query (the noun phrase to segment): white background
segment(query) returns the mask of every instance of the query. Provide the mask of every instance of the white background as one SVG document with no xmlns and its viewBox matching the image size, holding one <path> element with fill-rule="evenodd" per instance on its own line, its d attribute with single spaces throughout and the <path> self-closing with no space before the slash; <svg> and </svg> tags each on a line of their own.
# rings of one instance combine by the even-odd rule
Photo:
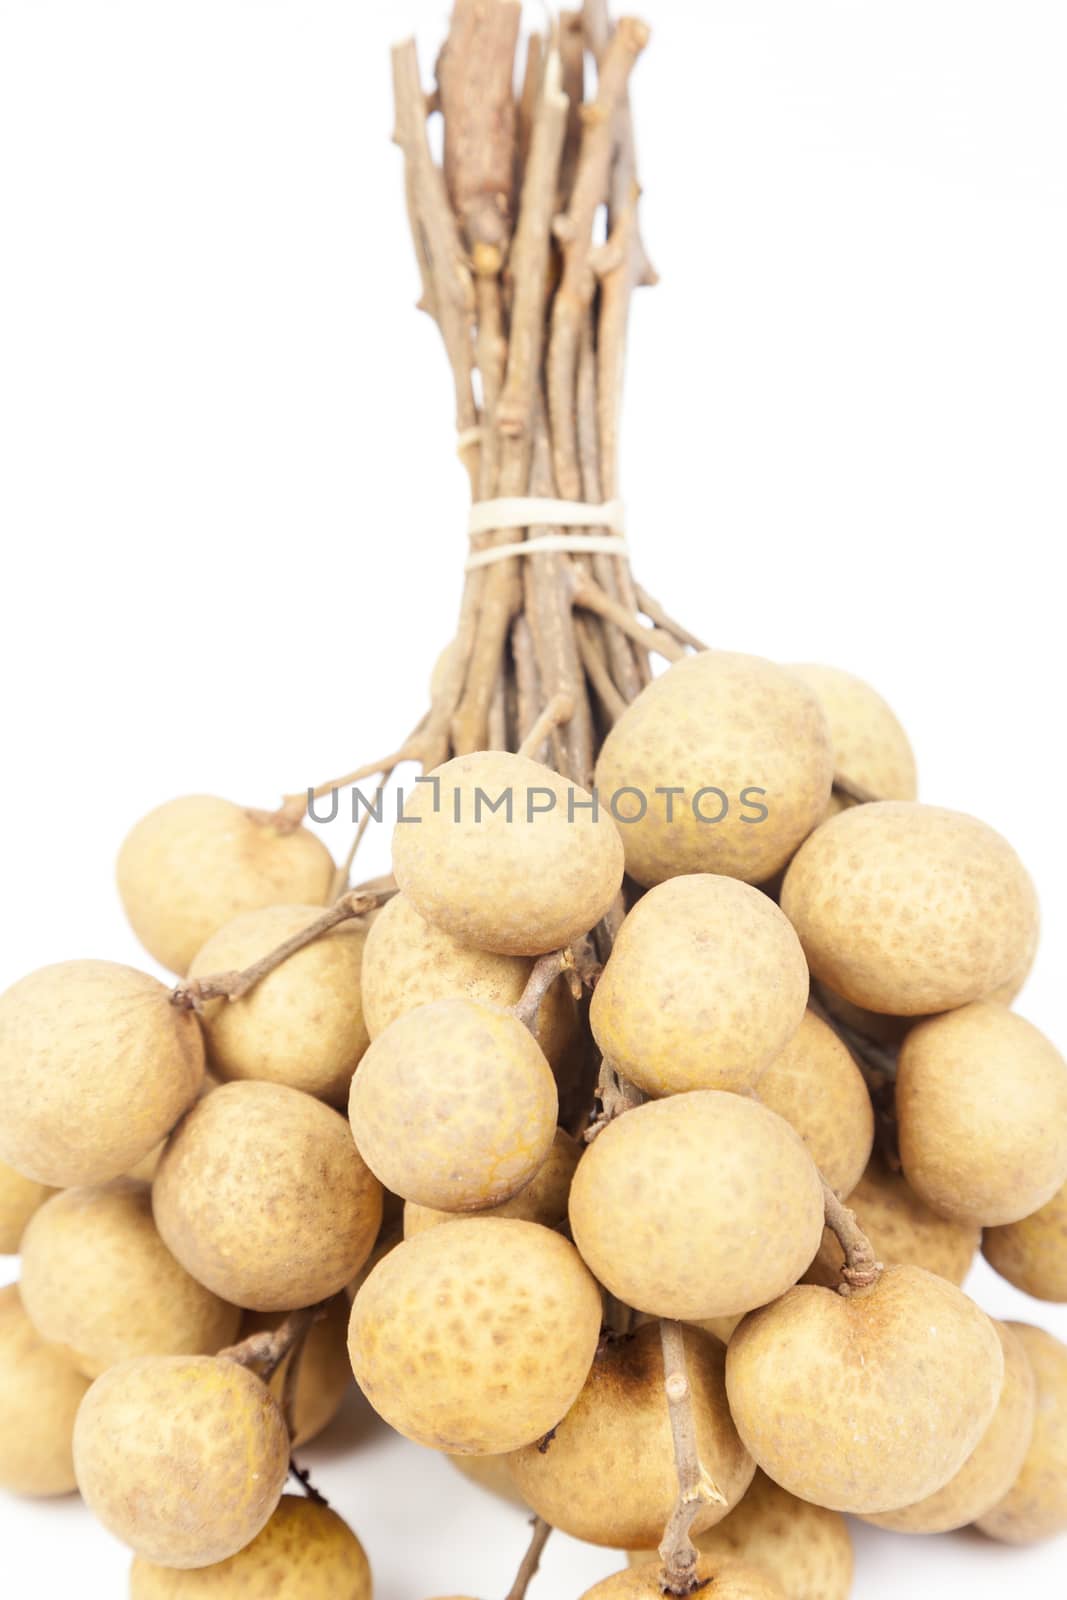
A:
<svg viewBox="0 0 1067 1600">
<path fill-rule="evenodd" d="M 416 26 L 430 61 L 446 2 L 326 0 L 0 0 L 0 392 L 4 873 L 0 987 L 46 960 L 92 955 L 148 964 L 123 924 L 111 878 L 121 835 L 146 808 L 179 792 L 208 791 L 259 804 L 388 749 L 415 719 L 458 598 L 465 486 L 451 450 L 448 377 L 433 329 L 411 309 L 416 290 L 390 130 L 388 42 Z M 924 798 L 979 812 L 1015 841 L 1043 888 L 1046 939 L 1021 1009 L 1062 1042 L 1062 971 L 1067 958 L 1062 723 L 1067 331 L 1063 63 L 1067 34 L 1060 0 L 840 0 L 647 1 L 655 39 L 635 81 L 648 239 L 664 281 L 636 302 L 624 445 L 630 531 L 642 582 L 710 642 L 787 659 L 824 659 L 867 675 L 895 705 L 917 744 Z M 468 1488 L 443 1464 L 396 1440 L 369 1454 L 368 1420 L 355 1407 L 321 1450 L 323 1484 L 368 1545 L 382 1600 L 418 1600 L 440 1591 L 503 1595 L 525 1539 L 522 1519 Z M 915 1542 L 858 1529 L 860 1600 L 898 1595 L 1061 1594 L 1064 1545 L 1017 1553 L 967 1535 Z M 39 1507 L 0 1498 L 0 1547 L 18 1593 L 104 1597 L 122 1594 L 127 1558 L 74 1503 Z M 616 1558 L 557 1539 L 533 1596 L 575 1596 Z M 983 1270 L 972 1286 L 986 1308 L 1067 1332 L 1067 1311 L 1029 1303 Z M 386 860 L 386 838 L 369 841 L 368 871 Z"/>
</svg>

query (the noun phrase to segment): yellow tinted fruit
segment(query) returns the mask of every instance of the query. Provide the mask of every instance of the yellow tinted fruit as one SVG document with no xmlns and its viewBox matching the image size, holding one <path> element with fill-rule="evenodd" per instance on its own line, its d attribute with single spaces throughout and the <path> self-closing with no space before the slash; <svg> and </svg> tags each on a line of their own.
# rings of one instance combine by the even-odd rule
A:
<svg viewBox="0 0 1067 1600">
<path fill-rule="evenodd" d="M 25 1177 L 7 1164 L 0 1161 L 0 1254 L 17 1254 L 23 1232 L 29 1220 L 50 1195 L 55 1192 L 52 1188 Z"/>
<path fill-rule="evenodd" d="M 299 1349 L 297 1370 L 291 1398 L 294 1447 L 300 1447 L 319 1435 L 333 1419 L 353 1378 L 347 1352 L 349 1304 L 346 1294 L 339 1294 L 330 1301 L 323 1316 L 315 1321 Z M 277 1328 L 286 1314 L 248 1312 L 243 1316 L 239 1337 L 243 1338 L 253 1333 Z M 269 1386 L 279 1404 L 283 1403 L 286 1384 L 293 1358 L 291 1354 L 286 1356 L 271 1378 Z"/>
<path fill-rule="evenodd" d="M 557 1227 L 566 1217 L 571 1183 L 582 1149 L 575 1140 L 561 1128 L 557 1128 L 552 1144 L 543 1163 L 531 1181 L 512 1198 L 480 1214 L 536 1222 L 550 1228 Z M 409 1201 L 404 1204 L 403 1221 L 404 1238 L 409 1238 L 439 1224 L 456 1220 L 460 1213 L 432 1209 Z"/>
<path fill-rule="evenodd" d="M 27 1496 L 55 1496 L 71 1492 L 76 1487 L 72 1453 L 72 1438 L 76 1413 L 89 1384 L 55 1348 L 45 1343 L 33 1326 L 22 1305 L 16 1285 L 0 1288 L 0 1488 Z"/>
<path fill-rule="evenodd" d="M 982 1247 L 985 1257 L 998 1273 L 1018 1288 L 1038 1299 L 1057 1302 L 1067 1301 L 1067 1183 L 1037 1211 L 1016 1222 L 988 1229 L 983 1234 Z"/>
<path fill-rule="evenodd" d="M 1020 1472 L 1002 1500 L 978 1519 L 980 1530 L 1000 1541 L 1019 1545 L 1045 1539 L 1067 1530 L 1067 1346 L 1046 1332 L 1030 1325 L 1012 1322 L 1008 1325 L 1022 1344 L 1033 1370 L 1036 1384 L 1035 1426 Z"/>
<path fill-rule="evenodd" d="M 817 697 L 827 720 L 833 749 L 835 778 L 860 789 L 870 798 L 888 800 L 915 800 L 918 791 L 915 758 L 905 731 L 887 702 L 865 681 L 841 669 L 825 665 L 803 664 L 790 666 L 789 670 L 801 678 Z"/>
<path fill-rule="evenodd" d="M 786 1600 L 786 1593 L 769 1571 L 745 1562 L 705 1557 L 700 1559 L 695 1576 L 714 1600 Z M 580 1600 L 662 1600 L 663 1590 L 660 1581 L 660 1566 L 658 1562 L 639 1565 L 607 1578 L 586 1591 Z"/>
<path fill-rule="evenodd" d="M 870 1157 L 874 1135 L 874 1119 L 870 1098 L 862 1075 L 846 1046 L 823 1020 L 808 1010 L 798 1030 L 761 1075 L 756 1092 L 761 1102 L 785 1118 L 802 1138 L 821 1174 L 840 1197 L 849 1194 L 861 1179 Z"/>
</svg>

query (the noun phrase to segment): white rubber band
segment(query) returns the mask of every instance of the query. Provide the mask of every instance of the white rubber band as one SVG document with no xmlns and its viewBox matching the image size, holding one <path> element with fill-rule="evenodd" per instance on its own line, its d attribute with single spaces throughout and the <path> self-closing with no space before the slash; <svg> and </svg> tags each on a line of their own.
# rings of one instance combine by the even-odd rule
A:
<svg viewBox="0 0 1067 1600">
<path fill-rule="evenodd" d="M 625 557 L 628 553 L 628 543 L 619 535 L 556 534 L 544 536 L 502 546 L 492 547 L 470 555 L 465 564 L 465 570 L 469 571 L 515 557 L 526 557 L 552 553 L 601 553 Z M 547 502 L 538 502 L 543 506 Z"/>
<path fill-rule="evenodd" d="M 481 425 L 475 425 L 457 433 L 456 442 L 457 453 L 461 454 L 465 449 L 481 443 L 484 431 Z"/>
<path fill-rule="evenodd" d="M 476 502 L 470 508 L 468 532 L 472 536 L 504 529 L 545 525 L 568 527 L 608 527 L 621 535 L 624 526 L 623 507 L 621 500 L 611 500 L 598 505 L 561 499 L 530 497 L 507 497 Z"/>
</svg>

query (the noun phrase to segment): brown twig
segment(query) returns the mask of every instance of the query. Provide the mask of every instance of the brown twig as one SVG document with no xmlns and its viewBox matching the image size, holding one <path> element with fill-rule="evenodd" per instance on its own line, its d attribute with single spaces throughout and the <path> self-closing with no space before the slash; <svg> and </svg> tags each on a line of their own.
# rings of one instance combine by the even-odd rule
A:
<svg viewBox="0 0 1067 1600">
<path fill-rule="evenodd" d="M 605 1057 L 601 1063 L 596 1088 L 596 1100 L 599 1106 L 585 1133 L 586 1142 L 590 1142 L 614 1119 L 644 1102 L 642 1093 Z"/>
<path fill-rule="evenodd" d="M 699 1456 L 690 1384 L 688 1379 L 683 1328 L 677 1320 L 661 1319 L 659 1324 L 664 1368 L 664 1385 L 669 1414 L 678 1484 L 678 1497 L 658 1551 L 663 1563 L 661 1586 L 666 1593 L 681 1596 L 691 1594 L 699 1586 L 696 1573 L 699 1554 L 691 1538 L 692 1526 L 703 1506 L 710 1504 L 727 1505 L 726 1498 L 703 1467 Z"/>
<path fill-rule="evenodd" d="M 246 1367 L 257 1368 L 263 1383 L 268 1383 L 288 1355 L 302 1344 L 312 1326 L 324 1316 L 329 1302 L 325 1301 L 318 1304 L 290 1312 L 277 1328 L 254 1333 L 232 1346 L 219 1350 L 218 1357 Z"/>
<path fill-rule="evenodd" d="M 543 746 L 551 733 L 568 722 L 574 714 L 575 706 L 574 697 L 566 691 L 561 691 L 545 706 L 518 748 L 517 754 L 532 760 L 538 760 Z"/>
<path fill-rule="evenodd" d="M 529 1545 L 520 1565 L 514 1581 L 505 1600 L 524 1600 L 530 1583 L 539 1568 L 542 1553 L 553 1528 L 542 1517 L 538 1516 L 533 1519 L 532 1526 L 533 1530 Z"/>
<path fill-rule="evenodd" d="M 655 652 L 673 663 L 686 655 L 686 650 L 672 635 L 657 627 L 647 627 L 621 603 L 612 599 L 597 583 L 576 567 L 572 567 L 572 598 L 575 605 L 611 621 L 646 651 Z"/>
<path fill-rule="evenodd" d="M 289 1465 L 290 1473 L 300 1486 L 305 1496 L 316 1504 L 325 1507 L 330 1506 L 327 1498 L 312 1482 L 309 1469 L 300 1467 L 292 1456 Z"/>
<path fill-rule="evenodd" d="M 825 1224 L 836 1237 L 844 1254 L 844 1261 L 841 1269 L 842 1283 L 839 1287 L 841 1293 L 847 1294 L 854 1290 L 871 1287 L 881 1275 L 884 1266 L 876 1259 L 873 1247 L 859 1225 L 855 1213 L 842 1203 L 826 1181 L 822 1178 Z"/>
<path fill-rule="evenodd" d="M 514 1014 L 536 1037 L 538 1013 L 547 993 L 561 973 L 573 964 L 569 952 L 564 949 L 542 955 L 535 961 L 521 996 L 512 1008 Z"/>
<path fill-rule="evenodd" d="M 669 616 L 652 596 L 638 584 L 635 588 L 636 601 L 641 611 L 658 627 L 672 636 L 680 643 L 698 652 L 704 652 L 709 648 L 698 638 Z"/>
</svg>

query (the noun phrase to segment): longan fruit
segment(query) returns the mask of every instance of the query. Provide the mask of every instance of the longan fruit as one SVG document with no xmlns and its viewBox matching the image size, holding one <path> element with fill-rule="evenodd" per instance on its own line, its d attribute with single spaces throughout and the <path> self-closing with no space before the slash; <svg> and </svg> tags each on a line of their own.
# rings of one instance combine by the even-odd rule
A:
<svg viewBox="0 0 1067 1600">
<path fill-rule="evenodd" d="M 982 1239 L 983 1254 L 995 1271 L 1016 1287 L 1038 1299 L 1055 1302 L 1067 1302 L 1067 1184 L 1064 1184 L 1044 1205 L 1030 1215 L 1015 1222 L 985 1230 Z"/>
<path fill-rule="evenodd" d="M 994 1323 L 1003 1349 L 1005 1372 L 1000 1398 L 991 1421 L 964 1465 L 942 1488 L 916 1504 L 895 1511 L 868 1516 L 865 1520 L 897 1532 L 923 1534 L 946 1532 L 966 1526 L 1001 1502 L 1018 1477 L 1033 1436 L 1036 1400 L 1036 1384 L 1033 1369 L 1020 1339 L 1007 1323 Z"/>
<path fill-rule="evenodd" d="M 859 1183 L 847 1198 L 848 1207 L 855 1213 L 874 1250 L 876 1258 L 885 1265 L 906 1265 L 926 1269 L 961 1287 L 979 1249 L 981 1234 L 976 1225 L 955 1222 L 932 1211 L 911 1189 L 903 1177 L 890 1171 L 880 1156 L 875 1154 Z M 844 1254 L 836 1237 L 827 1228 L 817 1255 L 803 1280 L 835 1289 L 840 1283 Z"/>
<path fill-rule="evenodd" d="M 508 1465 L 521 1496 L 546 1522 L 581 1540 L 610 1547 L 653 1546 L 659 1541 L 677 1500 L 678 1486 L 670 1420 L 664 1389 L 665 1375 L 658 1322 L 641 1325 L 632 1336 L 604 1346 L 598 1353 L 582 1391 L 543 1449 L 536 1441 L 508 1457 Z M 725 1350 L 719 1341 L 690 1327 L 683 1332 L 697 1444 L 702 1465 L 725 1498 L 725 1504 L 704 1504 L 693 1523 L 694 1532 L 710 1527 L 736 1505 L 751 1481 L 755 1466 L 740 1441 L 730 1415 L 725 1388 Z"/>
<path fill-rule="evenodd" d="M 760 883 L 777 873 L 824 815 L 831 793 L 833 758 L 828 725 L 815 694 L 790 671 L 762 658 L 720 651 L 707 651 L 677 662 L 643 689 L 607 735 L 596 766 L 596 788 L 605 807 L 617 796 L 615 812 L 638 820 L 620 821 L 628 874 L 645 887 L 682 874 L 711 873 Z"/>
<path fill-rule="evenodd" d="M 295 1309 L 329 1298 L 351 1281 L 372 1249 L 382 1217 L 382 1189 L 356 1149 L 344 1118 L 315 1098 L 282 1085 L 248 1081 L 222 1085 L 195 1106 L 168 1141 L 152 1188 L 155 1222 L 167 1246 L 191 1275 L 223 1298 L 244 1309 L 266 1311 Z"/>
<path fill-rule="evenodd" d="M 282 1083 L 343 1108 L 354 1071 L 370 1040 L 361 1009 L 361 966 L 367 934 L 366 920 L 358 919 L 340 924 L 291 956 L 236 1001 L 221 999 L 206 1003 L 203 1020 L 208 1060 L 215 1074 L 223 1081 L 249 1079 Z M 214 933 L 192 959 L 188 969 L 190 979 L 245 969 L 315 921 L 322 908 L 310 905 L 267 906 L 239 915 Z"/>
<path fill-rule="evenodd" d="M 899 1057 L 895 1099 L 901 1161 L 909 1185 L 934 1209 L 953 1220 L 991 1226 L 1019 1221 L 1049 1200 L 1067 1179 L 1067 1064 L 1042 1033 L 1023 1018 L 995 1003 L 975 1003 L 917 1024 L 906 1036 Z"/>
<path fill-rule="evenodd" d="M 334 872 L 333 860 L 320 840 L 304 828 L 280 827 L 274 819 L 215 796 L 196 795 L 177 798 L 158 807 L 137 822 L 122 844 L 117 862 L 118 889 L 128 920 L 146 950 L 165 967 L 181 976 L 210 936 L 240 913 L 274 905 L 307 903 L 321 908 L 326 899 Z"/>
<path fill-rule="evenodd" d="M 738 1505 L 712 1529 L 695 1535 L 694 1542 L 703 1556 L 719 1561 L 734 1559 L 762 1570 L 780 1583 L 790 1600 L 848 1600 L 853 1578 L 854 1556 L 847 1524 L 839 1513 L 799 1500 L 757 1470 L 752 1483 Z M 637 1567 L 659 1559 L 653 1550 L 642 1550 L 631 1553 L 630 1562 Z"/>
<path fill-rule="evenodd" d="M 539 1223 L 550 1228 L 558 1226 L 567 1216 L 570 1187 L 581 1153 L 581 1147 L 563 1128 L 557 1128 L 546 1158 L 531 1181 L 513 1197 L 481 1214 Z M 403 1234 L 406 1239 L 442 1223 L 456 1220 L 459 1213 L 432 1209 L 407 1200 L 403 1210 Z"/>
<path fill-rule="evenodd" d="M 1036 1402 L 1033 1432 L 1020 1472 L 1002 1500 L 976 1520 L 978 1528 L 997 1541 L 1023 1545 L 1047 1538 L 1067 1530 L 1067 1346 L 1043 1330 L 1028 1324 L 1012 1322 L 1007 1325 L 1022 1344 L 1035 1376 Z"/>
<path fill-rule="evenodd" d="M 572 1184 L 569 1213 L 575 1244 L 600 1282 L 625 1304 L 652 1315 L 691 1321 L 737 1313 L 770 1302 L 796 1282 L 816 1253 L 822 1233 L 824 1202 L 820 1178 L 800 1138 L 784 1119 L 755 1101 L 720 1091 L 696 1091 L 641 1105 L 610 1123 L 584 1152 Z"/>
<path fill-rule="evenodd" d="M 289 1470 L 289 1438 L 279 1405 L 257 1376 L 230 1359 L 205 1356 L 149 1356 L 114 1365 L 94 1381 L 81 1404 L 74 1427 L 74 1459 L 79 1491 L 100 1522 L 145 1560 L 170 1568 L 204 1567 L 234 1555 L 257 1535 L 278 1504 Z"/>
<path fill-rule="evenodd" d="M 171 1004 L 168 990 L 153 977 L 111 962 L 79 960 L 44 967 L 28 975 L 0 996 L 0 1157 L 26 1176 L 52 1188 L 101 1183 L 124 1174 L 165 1137 L 199 1092 L 204 1070 L 203 1040 L 196 1016 Z"/>
<path fill-rule="evenodd" d="M 671 878 L 645 894 L 625 918 L 590 1004 L 590 1024 L 600 1049 L 637 1086 L 655 1097 L 695 1089 L 747 1090 L 787 1044 L 801 1024 L 808 995 L 808 973 L 802 950 L 791 925 L 773 902 L 758 890 L 731 877 L 696 874 Z"/>
<path fill-rule="evenodd" d="M 21 1293 L 26 1310 L 43 1338 L 64 1349 L 79 1372 L 91 1379 L 119 1361 L 135 1356 L 161 1354 L 212 1354 L 234 1340 L 240 1313 L 192 1278 L 167 1249 L 153 1221 L 150 1185 L 123 1178 L 103 1187 L 70 1189 L 54 1195 L 33 1219 L 23 1239 Z"/>
<path fill-rule="evenodd" d="M 780 906 L 796 928 L 813 976 L 859 1007 L 898 1016 L 919 1016 L 951 1009 L 988 996 L 1016 975 L 1037 937 L 1037 901 L 1030 878 L 1011 846 L 986 824 L 961 813 L 916 803 L 886 801 L 855 806 L 826 821 L 801 847 L 787 869 Z"/>
<path fill-rule="evenodd" d="M 850 1194 L 862 1177 L 873 1149 L 874 1115 L 865 1081 L 847 1047 L 821 1018 L 806 1010 L 799 1028 L 759 1078 L 756 1093 L 761 1102 L 786 1119 L 802 1138 L 823 1178 L 840 1197 Z"/>
<path fill-rule="evenodd" d="M 832 1509 L 860 1514 L 893 1510 L 913 1503 L 940 1488 L 959 1470 L 987 1428 L 998 1402 L 1005 1370 L 1001 1344 L 991 1320 L 952 1284 L 919 1268 L 889 1267 L 873 1286 L 845 1297 L 824 1288 L 802 1285 L 744 1319 L 727 1347 L 727 1392 L 739 1434 L 762 1470 L 791 1493 Z"/>
<path fill-rule="evenodd" d="M 16 1285 L 0 1288 L 0 1488 L 22 1495 L 47 1497 L 67 1494 L 77 1487 L 71 1450 L 75 1417 L 89 1384 L 58 1351 L 41 1339 L 24 1309 Z"/>
<path fill-rule="evenodd" d="M 535 956 L 569 945 L 590 930 L 609 910 L 621 886 L 624 866 L 623 845 L 611 816 L 595 805 L 588 793 L 546 766 L 506 752 L 486 751 L 454 758 L 437 769 L 407 799 L 393 838 L 393 867 L 398 885 L 422 917 L 461 943 L 501 954 Z"/>
<path fill-rule="evenodd" d="M 421 1205 L 451 1211 L 481 1210 L 510 1199 L 538 1173 L 552 1144 L 559 1110 L 555 1079 L 543 1053 L 527 1027 L 504 1008 L 454 997 L 429 1003 L 396 1019 L 370 1046 L 351 1085 L 348 1116 L 362 1159 L 389 1190 Z"/>
<path fill-rule="evenodd" d="M 347 1352 L 349 1302 L 343 1293 L 329 1300 L 324 1315 L 313 1323 L 300 1347 L 292 1397 L 293 1448 L 301 1447 L 319 1435 L 333 1419 L 352 1380 L 352 1374 Z M 266 1313 L 248 1312 L 243 1316 L 239 1336 L 241 1340 L 255 1333 L 276 1329 L 284 1319 L 284 1312 Z M 290 1351 L 277 1368 L 267 1386 L 282 1405 L 287 1376 L 294 1357 Z"/>
<path fill-rule="evenodd" d="M 706 1593 L 708 1600 L 786 1600 L 786 1592 L 768 1570 L 743 1562 L 701 1556 L 694 1577 L 701 1581 L 700 1593 Z M 584 1593 L 580 1600 L 663 1600 L 663 1592 L 660 1582 L 661 1563 L 654 1561 L 633 1567 L 602 1580 Z"/>
<path fill-rule="evenodd" d="M 407 896 L 398 892 L 377 914 L 368 931 L 362 967 L 363 1015 L 372 1040 L 401 1015 L 433 1000 L 457 997 L 510 1007 L 520 999 L 533 966 L 531 958 L 494 953 L 465 946 L 420 916 Z M 557 1068 L 575 1033 L 576 1008 L 564 975 L 548 989 L 539 1011 L 535 1036 L 552 1066 Z"/>
<path fill-rule="evenodd" d="M 14 1254 L 18 1252 L 20 1240 L 28 1222 L 44 1202 L 56 1191 L 52 1188 L 26 1177 L 5 1163 L 0 1161 L 0 1254 Z"/>
<path fill-rule="evenodd" d="M 349 1333 L 349 1352 L 356 1380 L 373 1407 L 395 1430 L 419 1443 L 453 1454 L 502 1454 L 541 1438 L 560 1421 L 579 1394 L 593 1362 L 601 1327 L 601 1291 L 572 1246 L 558 1234 L 531 1222 L 496 1218 L 467 1218 L 421 1233 L 387 1253 L 355 1295 Z"/>
<path fill-rule="evenodd" d="M 130 1577 L 130 1600 L 198 1600 L 202 1595 L 212 1600 L 372 1600 L 371 1568 L 360 1541 L 344 1521 L 327 1506 L 299 1495 L 283 1495 L 267 1523 L 248 1545 L 224 1561 L 199 1569 L 175 1570 L 134 1557 Z"/>
<path fill-rule="evenodd" d="M 501 1500 L 525 1510 L 529 1509 L 518 1490 L 507 1465 L 509 1459 L 507 1455 L 445 1455 L 445 1459 L 470 1482 Z"/>
<path fill-rule="evenodd" d="M 915 801 L 917 794 L 916 760 L 905 730 L 888 704 L 867 682 L 840 668 L 814 664 L 793 664 L 788 669 L 802 680 L 817 697 L 828 723 L 833 751 L 835 781 L 842 780 L 859 788 L 873 799 Z"/>
</svg>

